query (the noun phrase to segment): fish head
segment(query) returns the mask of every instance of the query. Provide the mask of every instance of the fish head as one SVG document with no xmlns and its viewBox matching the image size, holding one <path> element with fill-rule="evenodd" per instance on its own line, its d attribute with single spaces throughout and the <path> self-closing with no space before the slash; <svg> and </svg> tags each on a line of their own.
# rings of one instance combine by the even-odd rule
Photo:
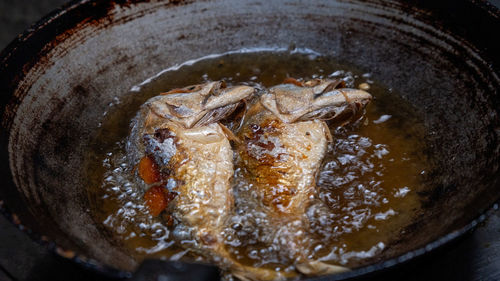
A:
<svg viewBox="0 0 500 281">
<path fill-rule="evenodd" d="M 371 95 L 365 91 L 357 89 L 346 88 L 342 80 L 318 79 L 303 81 L 287 78 L 284 83 L 273 87 L 261 97 L 260 101 L 263 106 L 274 114 L 282 121 L 286 123 L 292 123 L 300 121 L 317 120 L 326 120 L 358 116 L 372 99 Z"/>
<path fill-rule="evenodd" d="M 254 93 L 255 89 L 249 86 L 240 86 L 228 87 L 224 81 L 215 81 L 172 90 L 162 94 L 149 103 L 150 110 L 158 116 L 169 120 L 183 126 L 185 128 L 201 127 L 218 121 L 230 115 L 242 103 Z"/>
</svg>

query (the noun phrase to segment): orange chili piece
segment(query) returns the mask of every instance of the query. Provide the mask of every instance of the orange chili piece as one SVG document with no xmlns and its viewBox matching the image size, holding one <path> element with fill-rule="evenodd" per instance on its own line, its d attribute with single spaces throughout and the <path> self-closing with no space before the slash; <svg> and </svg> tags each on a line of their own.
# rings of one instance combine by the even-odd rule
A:
<svg viewBox="0 0 500 281">
<path fill-rule="evenodd" d="M 139 175 L 144 181 L 146 184 L 150 184 L 155 183 L 161 181 L 161 177 L 160 172 L 156 164 L 153 159 L 149 156 L 145 156 L 140 160 L 138 169 Z"/>
<path fill-rule="evenodd" d="M 164 191 L 164 188 L 160 186 L 153 186 L 145 193 L 144 197 L 146 204 L 149 208 L 150 212 L 153 216 L 158 216 L 167 206 L 169 201 Z"/>
</svg>

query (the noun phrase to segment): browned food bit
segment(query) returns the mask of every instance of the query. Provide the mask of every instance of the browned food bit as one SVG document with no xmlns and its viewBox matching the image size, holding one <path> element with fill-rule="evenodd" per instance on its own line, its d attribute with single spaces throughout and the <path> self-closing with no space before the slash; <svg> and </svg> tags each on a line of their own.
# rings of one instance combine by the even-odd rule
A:
<svg viewBox="0 0 500 281">
<path fill-rule="evenodd" d="M 167 227 L 171 227 L 173 226 L 175 221 L 173 217 L 171 217 L 173 216 L 165 213 L 163 213 L 162 218 L 164 221 Z"/>
<path fill-rule="evenodd" d="M 291 77 L 288 77 L 284 79 L 283 84 L 293 84 L 300 87 L 303 86 L 303 83 L 300 81 L 296 79 Z"/>
</svg>

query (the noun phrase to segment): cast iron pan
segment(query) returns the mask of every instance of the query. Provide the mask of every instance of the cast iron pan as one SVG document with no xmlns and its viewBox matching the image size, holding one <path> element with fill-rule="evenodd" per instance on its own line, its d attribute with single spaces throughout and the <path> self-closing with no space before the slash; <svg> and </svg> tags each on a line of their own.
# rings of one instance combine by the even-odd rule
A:
<svg viewBox="0 0 500 281">
<path fill-rule="evenodd" d="M 473 228 L 500 195 L 500 94 L 498 32 L 500 28 L 499 11 L 483 1 L 359 1 L 355 0 L 321 1 L 247 1 L 225 0 L 199 1 L 116 1 L 82 0 L 72 2 L 48 16 L 15 40 L 0 54 L 1 119 L 0 151 L 1 203 L 4 213 L 58 253 L 85 266 L 115 277 L 127 277 L 139 266 L 103 233 L 91 216 L 81 167 L 86 148 L 113 97 L 125 94 L 131 87 L 171 65 L 209 54 L 254 47 L 308 48 L 371 72 L 376 80 L 392 89 L 419 110 L 427 128 L 428 154 L 433 155 L 432 172 L 428 175 L 426 189 L 419 191 L 424 208 L 418 215 L 379 256 L 363 262 L 348 274 L 324 277 L 329 280 L 348 278 L 387 268 L 428 252 Z"/>
</svg>

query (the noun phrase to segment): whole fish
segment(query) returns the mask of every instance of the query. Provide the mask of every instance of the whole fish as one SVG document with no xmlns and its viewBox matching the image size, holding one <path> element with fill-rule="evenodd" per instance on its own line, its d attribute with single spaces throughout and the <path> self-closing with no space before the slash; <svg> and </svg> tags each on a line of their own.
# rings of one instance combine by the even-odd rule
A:
<svg viewBox="0 0 500 281">
<path fill-rule="evenodd" d="M 287 79 L 286 83 L 272 87 L 260 97 L 259 101 L 252 106 L 248 111 L 238 137 L 242 140 L 239 149 L 243 170 L 248 181 L 252 186 L 274 225 L 280 248 L 284 249 L 294 262 L 296 269 L 305 275 L 321 275 L 347 270 L 346 268 L 309 259 L 306 245 L 309 222 L 306 217 L 306 209 L 316 197 L 315 179 L 332 137 L 325 120 L 346 123 L 358 119 L 365 107 L 372 99 L 370 94 L 362 90 L 343 88 L 342 81 L 316 79 L 303 82 L 293 79 Z"/>
</svg>

